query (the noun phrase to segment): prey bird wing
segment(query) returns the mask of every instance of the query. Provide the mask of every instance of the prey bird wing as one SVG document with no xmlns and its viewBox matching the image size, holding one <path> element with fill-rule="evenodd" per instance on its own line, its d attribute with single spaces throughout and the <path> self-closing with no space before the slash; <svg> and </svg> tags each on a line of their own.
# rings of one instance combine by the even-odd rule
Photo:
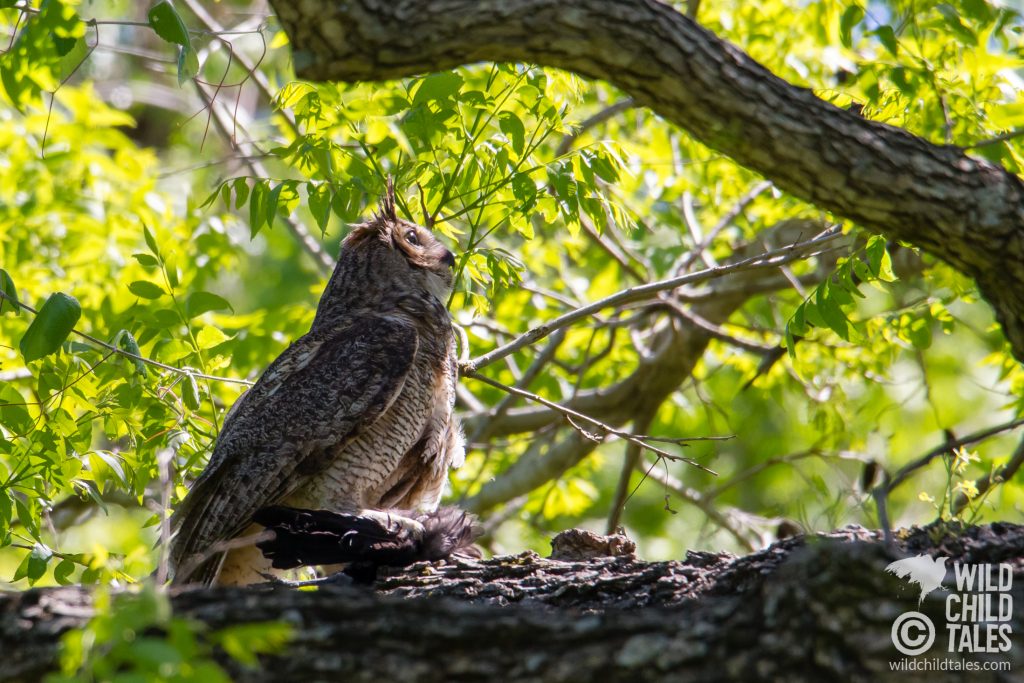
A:
<svg viewBox="0 0 1024 683">
<path fill-rule="evenodd" d="M 178 529 L 170 553 L 175 567 L 243 531 L 256 511 L 274 503 L 329 465 L 336 452 L 386 412 L 401 391 L 417 352 L 418 334 L 411 324 L 386 316 L 370 314 L 352 319 L 345 327 L 325 333 L 310 332 L 289 347 L 239 400 L 228 415 L 209 464 L 175 514 L 171 524 Z M 206 575 L 217 571 L 218 562 L 208 561 L 198 571 Z M 175 576 L 175 582 L 186 583 L 191 577 Z"/>
</svg>

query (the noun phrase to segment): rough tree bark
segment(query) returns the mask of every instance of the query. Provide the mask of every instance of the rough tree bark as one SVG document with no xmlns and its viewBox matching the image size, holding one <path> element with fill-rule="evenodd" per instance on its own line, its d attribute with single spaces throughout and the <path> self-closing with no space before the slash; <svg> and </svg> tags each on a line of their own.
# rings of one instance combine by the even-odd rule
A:
<svg viewBox="0 0 1024 683">
<path fill-rule="evenodd" d="M 965 562 L 1008 562 L 1014 567 L 1012 648 L 1008 653 L 960 656 L 977 661 L 1010 661 L 1015 672 L 978 674 L 969 680 L 1013 680 L 1024 664 L 1024 527 L 998 524 L 950 533 L 940 527 L 916 531 L 889 548 L 870 532 L 855 528 L 812 539 L 793 538 L 746 557 L 692 552 L 681 562 L 643 563 L 631 556 L 619 540 L 586 560 L 570 555 L 580 536 L 562 538 L 563 560 L 545 560 L 531 554 L 436 566 L 421 565 L 384 577 L 375 590 L 339 586 L 308 593 L 278 587 L 184 591 L 173 597 L 175 611 L 215 627 L 281 619 L 295 624 L 295 638 L 283 654 L 264 658 L 260 670 L 244 670 L 225 660 L 243 680 L 447 681 L 452 680 L 550 681 L 845 680 L 964 680 L 961 672 L 894 673 L 888 663 L 899 658 L 889 638 L 894 618 L 917 607 L 916 592 L 882 569 L 903 555 L 929 552 Z M 804 89 L 786 83 L 668 6 L 649 0 L 271 0 L 291 39 L 298 76 L 319 80 L 375 80 L 405 76 L 485 60 L 539 63 L 606 80 L 701 140 L 772 180 L 778 187 L 874 231 L 918 245 L 976 279 L 996 311 L 1018 358 L 1024 361 L 1024 184 L 999 167 L 831 106 Z M 34 680 L 53 665 L 58 634 L 83 624 L 92 612 L 87 591 L 73 587 L 0 595 L 0 680 Z M 927 656 L 947 657 L 943 593 L 932 593 L 919 609 L 938 625 L 937 643 Z"/>
<path fill-rule="evenodd" d="M 415 566 L 382 578 L 376 590 L 339 585 L 311 593 L 278 586 L 181 591 L 171 599 L 176 613 L 218 628 L 234 624 L 282 620 L 294 625 L 294 639 L 281 654 L 264 657 L 258 670 L 223 660 L 239 681 L 521 681 L 525 682 L 770 680 L 789 681 L 1002 681 L 1017 680 L 1024 663 L 1024 526 L 995 524 L 956 531 L 938 527 L 914 531 L 889 548 L 873 533 L 853 527 L 829 535 L 791 538 L 746 557 L 692 552 L 681 562 L 644 563 L 633 557 L 629 539 L 572 531 L 555 538 L 556 561 L 528 553 L 476 562 Z M 1009 563 L 1013 572 L 1012 650 L 1002 653 L 958 656 L 969 662 L 1010 662 L 1009 673 L 893 672 L 888 663 L 900 660 L 889 635 L 895 617 L 918 608 L 937 625 L 936 644 L 920 658 L 958 659 L 948 653 L 945 620 L 946 592 L 934 591 L 919 608 L 917 589 L 883 570 L 888 563 L 905 555 L 926 552 L 969 563 Z M 83 624 L 92 611 L 88 592 L 77 586 L 0 595 L 0 680 L 36 680 L 53 665 L 58 634 Z"/>
<path fill-rule="evenodd" d="M 270 0 L 291 40 L 297 75 L 306 79 L 353 81 L 402 77 L 481 61 L 526 62 L 558 67 L 610 82 L 705 143 L 768 178 L 785 191 L 885 235 L 917 245 L 974 278 L 995 311 L 1019 361 L 1024 358 L 1024 183 L 1001 167 L 968 156 L 957 147 L 934 145 L 901 129 L 867 120 L 823 101 L 809 91 L 779 79 L 735 47 L 718 38 L 672 8 L 653 0 L 309 0 L 300 2 Z"/>
</svg>

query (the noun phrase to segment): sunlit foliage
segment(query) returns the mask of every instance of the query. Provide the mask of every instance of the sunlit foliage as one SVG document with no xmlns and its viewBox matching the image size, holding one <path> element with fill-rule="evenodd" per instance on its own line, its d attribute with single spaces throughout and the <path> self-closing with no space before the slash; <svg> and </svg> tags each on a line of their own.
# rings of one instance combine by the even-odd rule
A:
<svg viewBox="0 0 1024 683">
<path fill-rule="evenodd" d="M 754 277 L 749 270 L 601 311 L 480 370 L 490 378 L 575 407 L 611 427 L 668 439 L 650 444 L 701 461 L 719 477 L 647 452 L 629 480 L 623 521 L 648 557 L 675 557 L 687 547 L 749 549 L 769 540 L 782 519 L 813 529 L 878 522 L 868 490 L 938 445 L 1019 417 L 1024 379 L 972 282 L 909 246 L 889 243 L 778 191 L 600 83 L 529 65 L 480 65 L 396 82 L 318 85 L 291 80 L 287 43 L 273 21 L 247 23 L 245 2 L 204 3 L 225 25 L 244 24 L 243 33 L 217 35 L 189 12 L 150 14 L 131 3 L 49 1 L 39 14 L 0 2 L 0 71 L 0 290 L 44 315 L 3 304 L 0 322 L 0 578 L 16 583 L 128 581 L 144 577 L 159 565 L 161 521 L 205 463 L 231 404 L 285 346 L 306 330 L 328 271 L 323 265 L 349 226 L 371 211 L 388 175 L 397 180 L 400 213 L 437 230 L 458 254 L 457 288 L 448 306 L 470 342 L 463 355 L 473 359 L 573 309 L 631 287 L 748 258 L 841 226 L 835 248 Z M 701 2 L 698 19 L 782 76 L 864 116 L 906 128 L 932 141 L 962 146 L 1017 171 L 1022 150 L 1018 138 L 991 139 L 1022 124 L 1018 14 L 992 3 L 796 2 Z M 500 522 L 486 541 L 493 550 L 544 549 L 550 532 L 578 523 L 601 528 L 612 510 L 627 443 L 613 435 L 587 446 L 601 426 L 553 415 L 521 430 L 496 426 L 502 419 L 545 408 L 466 377 L 460 401 L 472 447 L 449 495 Z M 974 482 L 1007 461 L 1013 441 L 997 434 L 918 469 L 890 495 L 890 515 L 898 524 L 925 523 L 937 515 L 982 519 L 1018 518 L 1022 489 L 1012 481 L 984 494 Z M 277 87 L 264 90 L 225 46 L 228 41 Z M 677 383 L 654 401 L 647 388 L 678 374 Z M 674 443 L 673 438 L 732 435 L 731 440 Z M 529 488 L 506 487 L 511 469 Z M 198 91 L 228 123 L 220 126 Z M 554 452 L 578 453 L 552 466 Z M 635 381 L 640 393 L 612 391 Z M 712 329 L 696 350 L 687 344 Z"/>
</svg>

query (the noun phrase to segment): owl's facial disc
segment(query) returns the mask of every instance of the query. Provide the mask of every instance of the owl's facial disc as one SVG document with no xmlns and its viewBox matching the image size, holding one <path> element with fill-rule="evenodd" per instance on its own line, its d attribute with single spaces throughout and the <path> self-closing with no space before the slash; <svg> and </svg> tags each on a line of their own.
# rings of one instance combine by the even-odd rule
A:
<svg viewBox="0 0 1024 683">
<path fill-rule="evenodd" d="M 427 229 L 405 221 L 399 221 L 393 226 L 392 237 L 394 247 L 403 253 L 412 267 L 426 271 L 425 287 L 441 301 L 445 301 L 453 283 L 455 256 Z"/>
</svg>

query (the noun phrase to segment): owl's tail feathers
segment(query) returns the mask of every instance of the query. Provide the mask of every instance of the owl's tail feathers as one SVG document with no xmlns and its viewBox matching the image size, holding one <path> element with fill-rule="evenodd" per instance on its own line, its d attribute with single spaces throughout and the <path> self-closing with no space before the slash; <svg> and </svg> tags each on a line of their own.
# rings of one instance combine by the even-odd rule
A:
<svg viewBox="0 0 1024 683">
<path fill-rule="evenodd" d="M 480 552 L 472 543 L 482 533 L 475 517 L 457 508 L 444 507 L 429 513 L 412 513 L 405 511 L 367 511 L 364 515 L 274 506 L 260 509 L 252 520 L 274 532 L 274 538 L 256 544 L 276 569 L 288 569 L 308 565 L 349 564 L 363 576 L 366 570 L 384 566 L 401 567 L 420 561 L 435 561 L 453 556 L 480 557 Z"/>
</svg>

